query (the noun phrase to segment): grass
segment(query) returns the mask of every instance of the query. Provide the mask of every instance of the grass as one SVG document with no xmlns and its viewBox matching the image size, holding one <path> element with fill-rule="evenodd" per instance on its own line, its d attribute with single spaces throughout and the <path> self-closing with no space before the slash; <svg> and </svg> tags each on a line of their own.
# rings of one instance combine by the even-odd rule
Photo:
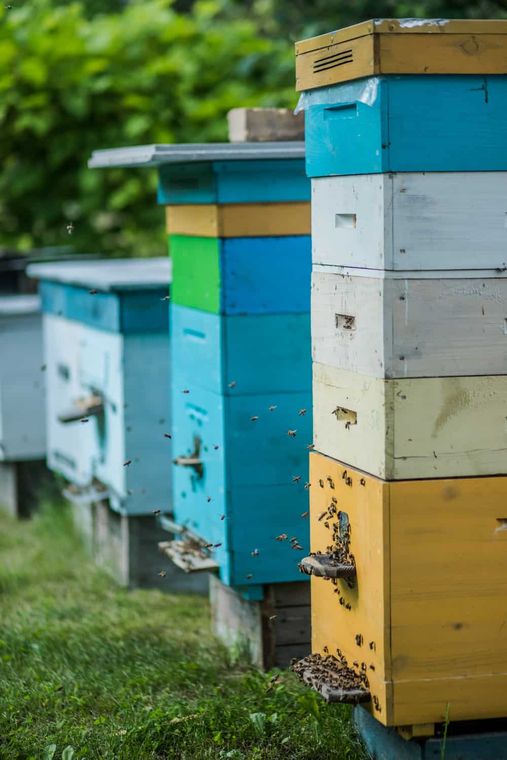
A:
<svg viewBox="0 0 507 760">
<path fill-rule="evenodd" d="M 17 522 L 0 515 L 0 760 L 76 760 L 80 758 L 107 760 L 137 760 L 158 759 L 199 760 L 207 758 L 258 759 L 358 760 L 364 756 L 353 732 L 347 707 L 329 706 L 287 672 L 260 674 L 240 658 L 235 660 L 210 634 L 208 602 L 199 598 L 164 594 L 158 591 L 122 591 L 88 561 L 65 508 L 45 507 L 29 522 Z"/>
</svg>

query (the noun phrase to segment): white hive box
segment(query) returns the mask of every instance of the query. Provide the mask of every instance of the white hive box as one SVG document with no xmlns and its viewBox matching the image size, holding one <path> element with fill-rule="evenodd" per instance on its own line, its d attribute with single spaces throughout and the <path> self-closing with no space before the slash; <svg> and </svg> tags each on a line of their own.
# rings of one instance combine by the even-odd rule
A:
<svg viewBox="0 0 507 760">
<path fill-rule="evenodd" d="M 0 300 L 0 461 L 12 462 L 44 459 L 46 447 L 45 432 L 45 375 L 43 369 L 42 330 L 42 319 L 39 296 L 27 295 L 1 295 Z"/>
<path fill-rule="evenodd" d="M 40 278 L 44 317 L 45 360 L 47 367 L 47 387 L 48 463 L 51 469 L 62 474 L 69 482 L 81 488 L 92 486 L 96 481 L 106 488 L 112 508 L 124 514 L 135 515 L 151 514 L 154 509 L 168 511 L 170 502 L 170 442 L 164 439 L 164 432 L 170 429 L 169 410 L 169 344 L 167 295 L 170 281 L 170 264 L 165 258 L 81 263 L 74 262 L 31 266 L 30 275 Z M 79 408 L 83 400 L 99 397 L 101 409 L 97 413 Z"/>
<path fill-rule="evenodd" d="M 347 269 L 315 265 L 312 277 L 312 355 L 314 361 L 328 366 L 381 378 L 428 377 L 507 374 L 507 273 L 482 276 L 479 270 L 463 270 L 432 272 L 384 272 L 368 269 Z"/>
<path fill-rule="evenodd" d="M 333 458 L 386 480 L 507 474 L 507 375 L 497 376 L 389 379 L 385 380 L 314 363 L 313 367 L 314 417 L 314 443 L 317 450 Z"/>
<path fill-rule="evenodd" d="M 426 173 L 370 174 L 312 179 L 312 247 L 314 264 L 394 270 L 504 269 L 507 263 L 507 172 Z"/>
</svg>

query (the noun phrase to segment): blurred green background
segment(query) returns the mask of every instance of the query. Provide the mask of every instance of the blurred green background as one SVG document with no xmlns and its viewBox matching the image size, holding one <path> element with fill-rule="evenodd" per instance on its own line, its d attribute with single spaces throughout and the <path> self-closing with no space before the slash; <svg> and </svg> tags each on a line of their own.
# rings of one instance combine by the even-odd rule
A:
<svg viewBox="0 0 507 760">
<path fill-rule="evenodd" d="M 237 106 L 295 106 L 297 97 L 294 91 L 293 41 L 373 17 L 385 16 L 402 17 L 507 18 L 506 0 L 350 0 L 340 3 L 335 0 L 114 0 L 2 0 L 0 14 L 0 250 L 29 251 L 50 247 L 71 251 L 143 256 L 164 255 L 163 214 L 155 205 L 156 173 L 152 170 L 88 170 L 85 165 L 92 149 L 149 143 L 221 141 L 226 139 L 226 111 Z"/>
</svg>

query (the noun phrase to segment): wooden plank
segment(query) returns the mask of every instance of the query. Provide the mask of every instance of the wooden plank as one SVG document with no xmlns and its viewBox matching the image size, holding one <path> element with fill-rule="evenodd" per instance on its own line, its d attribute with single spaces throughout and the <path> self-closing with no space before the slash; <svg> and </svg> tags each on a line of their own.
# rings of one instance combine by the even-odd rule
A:
<svg viewBox="0 0 507 760">
<path fill-rule="evenodd" d="M 333 542 L 332 531 L 337 518 L 329 520 L 322 516 L 335 498 L 338 510 L 346 514 L 350 528 L 350 550 L 355 558 L 357 569 L 357 582 L 351 587 L 341 580 L 336 585 L 321 578 L 311 578 L 312 606 L 312 651 L 336 656 L 338 648 L 346 658 L 349 666 L 358 669 L 365 661 L 372 698 L 378 699 L 379 710 L 375 710 L 375 716 L 384 723 L 390 716 L 390 695 L 389 691 L 390 669 L 389 548 L 389 519 L 386 484 L 320 454 L 312 453 L 310 457 L 311 503 L 310 526 L 312 552 L 325 551 Z"/>
<path fill-rule="evenodd" d="M 375 276 L 375 270 L 355 270 L 362 276 L 352 276 L 330 266 L 312 274 L 312 356 L 314 361 L 334 367 L 381 378 L 390 378 L 504 374 L 507 364 L 507 278 L 449 277 L 445 271 L 440 278 L 422 279 L 409 272 L 404 280 Z"/>
<path fill-rule="evenodd" d="M 264 203 L 215 205 L 211 204 L 166 206 L 167 231 L 171 234 L 211 237 L 247 237 L 293 235 L 309 235 L 311 230 L 310 204 L 305 202 L 296 202 L 292 203 Z"/>
<path fill-rule="evenodd" d="M 304 607 L 310 604 L 310 584 L 306 582 L 296 582 L 294 583 L 274 583 L 271 587 L 275 606 L 279 608 L 292 608 L 300 606 Z"/>
<path fill-rule="evenodd" d="M 413 18 L 375 18 L 334 31 L 300 41 L 295 43 L 295 53 L 299 55 L 329 46 L 334 43 L 355 39 L 362 36 L 374 34 L 378 35 L 401 34 L 417 35 L 424 34 L 471 34 L 475 35 L 496 34 L 507 33 L 507 21 L 500 19 L 435 19 Z"/>
<path fill-rule="evenodd" d="M 466 34 L 434 34 L 429 36 L 425 34 L 412 34 L 408 36 L 401 34 L 380 35 L 378 52 L 378 72 L 384 74 L 422 74 L 426 75 L 437 74 L 507 74 L 507 34 L 490 34 L 486 35 L 465 33 Z"/>
<path fill-rule="evenodd" d="M 507 172 L 411 172 L 407 173 L 316 178 L 312 182 L 312 232 L 313 264 L 319 264 L 394 270 L 438 270 L 503 268 L 506 262 L 507 230 L 504 199 L 507 192 Z"/>
<path fill-rule="evenodd" d="M 489 699 L 485 693 L 474 693 L 473 679 L 480 676 L 507 672 L 507 640 L 504 634 L 507 617 L 505 602 L 507 591 L 507 520 L 503 523 L 507 493 L 507 477 L 404 482 L 395 484 L 390 488 L 391 547 L 391 616 L 392 672 L 394 681 L 406 682 L 451 677 L 466 679 L 460 691 L 469 701 L 468 715 L 456 713 L 456 706 L 451 703 L 451 721 L 473 716 L 476 702 Z M 423 716 L 405 722 L 427 722 Z"/>
<path fill-rule="evenodd" d="M 507 442 L 503 411 L 507 403 L 507 376 L 448 377 L 383 380 L 314 363 L 314 442 L 318 450 L 377 476 L 391 480 L 414 478 L 448 477 L 502 474 L 507 471 L 505 453 Z"/>
<path fill-rule="evenodd" d="M 296 44 L 296 90 L 306 90 L 378 74 L 503 74 L 507 71 L 506 28 L 505 21 L 485 21 L 484 26 L 476 26 L 474 20 L 457 22 L 453 27 L 444 21 L 406 19 L 402 20 L 387 20 L 377 27 L 373 21 L 373 30 L 366 24 L 350 28 L 349 36 L 343 30 Z"/>
<path fill-rule="evenodd" d="M 292 109 L 284 108 L 233 108 L 227 114 L 229 138 L 230 142 L 244 142 L 248 141 L 259 142 L 286 140 L 304 140 L 304 113 L 295 115 Z"/>
</svg>

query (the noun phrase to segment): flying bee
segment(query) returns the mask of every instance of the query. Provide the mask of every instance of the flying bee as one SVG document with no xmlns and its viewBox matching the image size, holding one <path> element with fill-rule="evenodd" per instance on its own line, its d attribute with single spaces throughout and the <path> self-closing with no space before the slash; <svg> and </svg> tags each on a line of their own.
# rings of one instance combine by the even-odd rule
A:
<svg viewBox="0 0 507 760">
<path fill-rule="evenodd" d="M 269 411 L 272 412 L 276 410 L 277 409 L 277 405 L 270 405 L 268 408 Z"/>
<path fill-rule="evenodd" d="M 259 556 L 259 551 L 257 548 L 253 550 L 250 553 L 252 557 L 256 557 Z"/>
<path fill-rule="evenodd" d="M 279 541 L 283 541 L 287 540 L 288 537 L 286 533 L 279 534 L 281 535 L 276 536 L 275 540 Z"/>
<path fill-rule="evenodd" d="M 160 572 L 159 570 L 158 576 L 160 576 L 162 578 L 166 577 L 167 573 L 165 570 L 161 570 Z"/>
<path fill-rule="evenodd" d="M 89 294 L 92 295 L 96 295 L 98 293 L 97 289 L 91 289 L 90 291 L 89 289 Z"/>
<path fill-rule="evenodd" d="M 123 467 L 129 467 L 132 462 L 132 460 L 131 459 L 124 461 Z"/>
<path fill-rule="evenodd" d="M 292 482 L 297 483 L 301 481 L 302 477 L 303 476 L 297 475 L 292 477 Z"/>
<path fill-rule="evenodd" d="M 250 421 L 255 422 L 259 420 L 259 416 L 254 415 L 250 417 Z"/>
<path fill-rule="evenodd" d="M 287 435 L 292 438 L 295 438 L 297 433 L 297 430 L 294 429 L 294 430 L 289 429 L 287 432 Z"/>
<path fill-rule="evenodd" d="M 161 510 L 159 509 L 156 509 L 152 510 L 152 513 L 156 516 L 160 515 L 161 514 Z"/>
</svg>

